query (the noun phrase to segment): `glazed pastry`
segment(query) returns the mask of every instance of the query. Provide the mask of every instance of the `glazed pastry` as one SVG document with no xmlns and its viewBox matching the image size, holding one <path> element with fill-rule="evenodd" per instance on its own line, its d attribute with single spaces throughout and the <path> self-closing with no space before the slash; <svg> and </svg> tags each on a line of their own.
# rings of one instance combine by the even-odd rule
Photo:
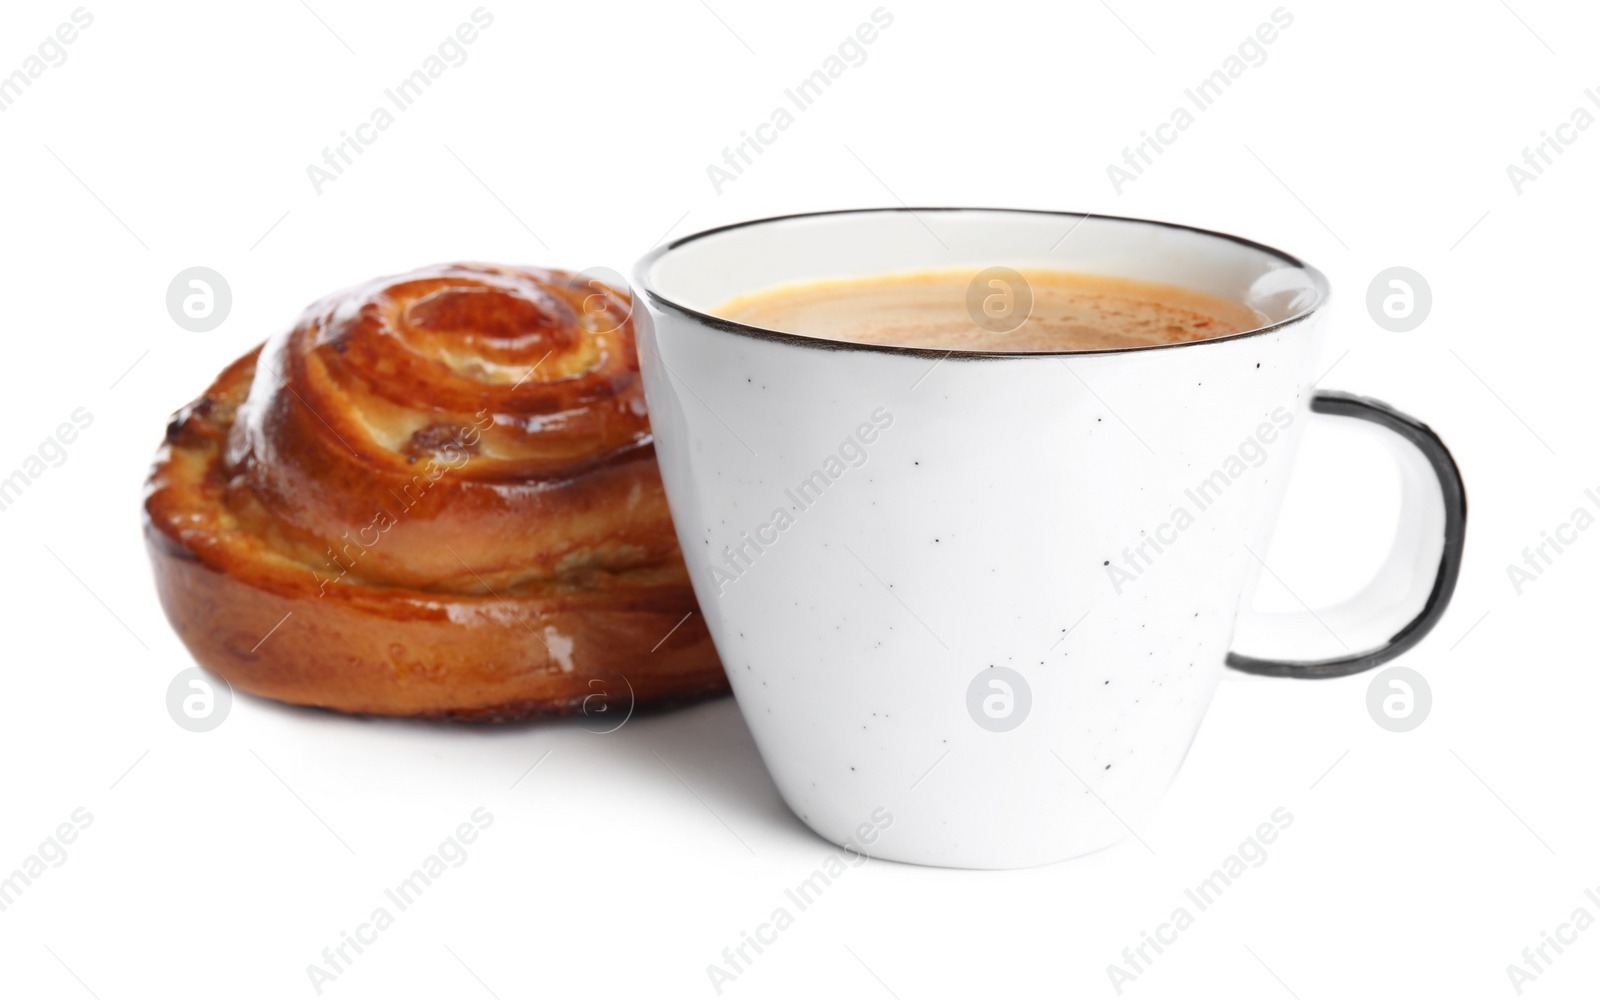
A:
<svg viewBox="0 0 1600 1000">
<path fill-rule="evenodd" d="M 231 364 L 201 397 L 174 415 L 147 485 L 145 532 L 161 599 L 169 620 L 196 660 L 242 690 L 283 701 L 356 713 L 491 720 L 661 706 L 724 693 L 728 685 L 692 595 L 660 482 L 638 371 L 628 296 L 572 273 L 481 265 L 431 267 L 341 292 L 310 307 L 294 328 Z"/>
</svg>

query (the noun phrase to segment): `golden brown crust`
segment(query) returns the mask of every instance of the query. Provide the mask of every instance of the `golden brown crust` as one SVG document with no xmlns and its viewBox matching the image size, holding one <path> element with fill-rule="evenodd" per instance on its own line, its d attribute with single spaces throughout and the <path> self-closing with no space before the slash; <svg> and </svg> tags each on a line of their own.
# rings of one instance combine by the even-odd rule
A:
<svg viewBox="0 0 1600 1000">
<path fill-rule="evenodd" d="M 726 677 L 694 606 L 661 486 L 641 395 L 628 298 L 599 284 L 563 273 L 457 264 L 372 283 L 312 305 L 295 328 L 228 366 L 206 393 L 174 416 L 150 477 L 145 504 L 147 542 L 168 619 L 198 661 L 243 690 L 289 702 L 360 713 L 489 719 L 675 703 L 727 692 Z"/>
</svg>

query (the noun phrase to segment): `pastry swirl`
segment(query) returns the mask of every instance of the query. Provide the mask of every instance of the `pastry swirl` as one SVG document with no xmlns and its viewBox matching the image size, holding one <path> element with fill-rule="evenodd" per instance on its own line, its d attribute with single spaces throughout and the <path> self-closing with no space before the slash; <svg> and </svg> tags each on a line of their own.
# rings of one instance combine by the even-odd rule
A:
<svg viewBox="0 0 1600 1000">
<path fill-rule="evenodd" d="M 698 615 L 665 637 L 695 606 L 658 474 L 635 354 L 630 300 L 625 293 L 572 273 L 481 265 L 443 265 L 368 283 L 314 303 L 295 326 L 229 366 L 206 393 L 174 416 L 147 486 L 146 532 L 167 616 L 198 661 L 243 689 L 282 700 L 362 713 L 487 718 L 566 713 L 594 706 L 597 695 L 643 705 L 680 701 L 726 691 L 726 680 Z"/>
</svg>

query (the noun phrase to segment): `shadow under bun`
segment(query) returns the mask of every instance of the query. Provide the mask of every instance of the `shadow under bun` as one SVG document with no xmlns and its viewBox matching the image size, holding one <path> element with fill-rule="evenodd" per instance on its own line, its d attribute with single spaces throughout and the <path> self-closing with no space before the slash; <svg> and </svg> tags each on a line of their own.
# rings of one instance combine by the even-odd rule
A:
<svg viewBox="0 0 1600 1000">
<path fill-rule="evenodd" d="M 356 713 L 492 720 L 667 705 L 727 692 L 727 681 L 697 609 L 661 486 L 640 383 L 628 295 L 576 274 L 473 264 L 437 266 L 361 285 L 313 304 L 293 328 L 230 365 L 201 397 L 174 415 L 146 487 L 146 536 L 165 613 L 197 661 L 245 691 L 280 700 Z"/>
</svg>

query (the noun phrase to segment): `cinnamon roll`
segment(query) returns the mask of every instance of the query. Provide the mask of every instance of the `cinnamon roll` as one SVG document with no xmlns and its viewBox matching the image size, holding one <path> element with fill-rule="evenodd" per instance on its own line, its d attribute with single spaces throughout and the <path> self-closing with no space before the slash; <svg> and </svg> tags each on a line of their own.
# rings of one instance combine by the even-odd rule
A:
<svg viewBox="0 0 1600 1000">
<path fill-rule="evenodd" d="M 343 291 L 311 306 L 293 328 L 232 363 L 203 395 L 173 416 L 146 487 L 145 532 L 164 611 L 195 659 L 242 690 L 278 700 L 354 713 L 495 720 L 541 715 L 668 705 L 724 693 L 728 685 L 693 597 L 657 470 L 635 352 L 630 300 L 624 292 L 571 273 L 474 264 L 437 266 Z"/>
</svg>

